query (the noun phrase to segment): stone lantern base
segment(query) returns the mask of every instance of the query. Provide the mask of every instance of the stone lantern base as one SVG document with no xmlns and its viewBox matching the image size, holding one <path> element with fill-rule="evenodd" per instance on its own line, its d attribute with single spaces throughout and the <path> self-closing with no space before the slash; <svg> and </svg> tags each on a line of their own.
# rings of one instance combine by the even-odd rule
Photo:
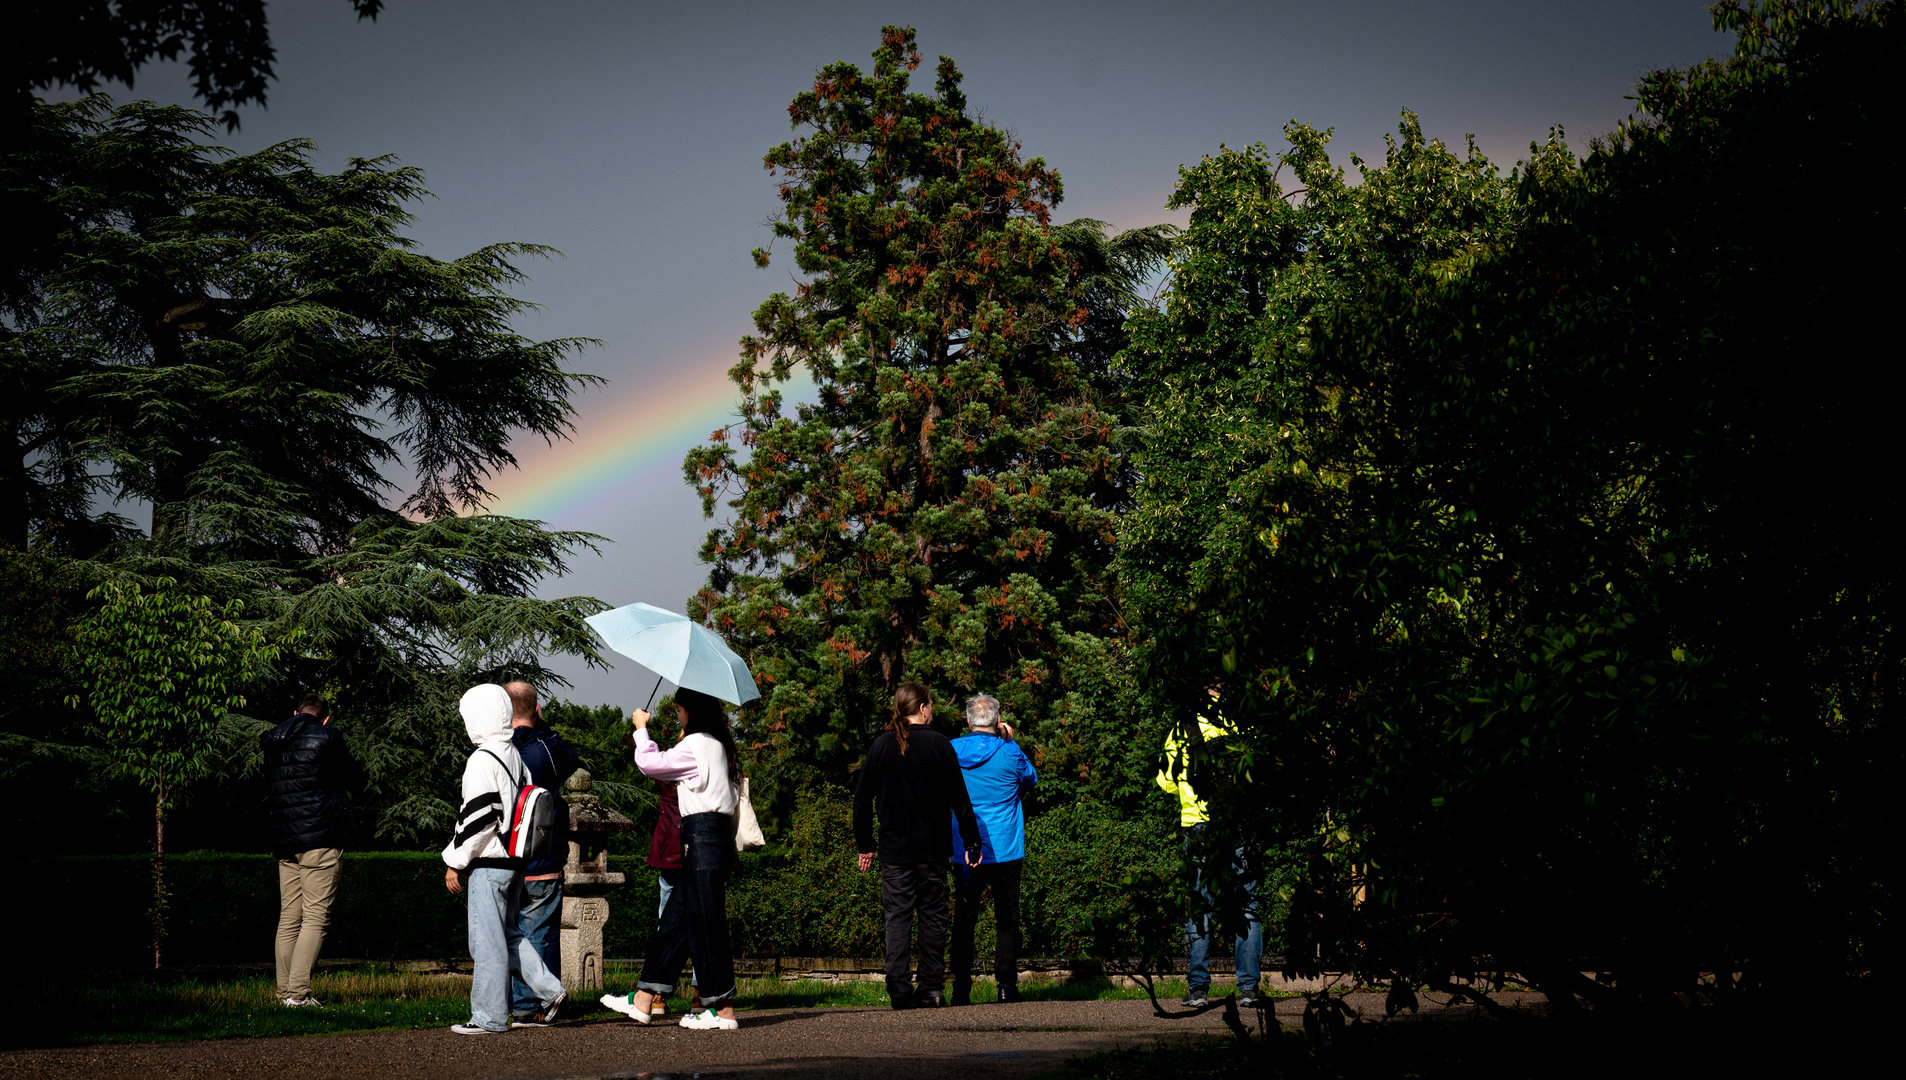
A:
<svg viewBox="0 0 1906 1080">
<path fill-rule="evenodd" d="M 562 904 L 561 923 L 561 980 L 572 993 L 601 990 L 603 986 L 604 928 L 611 911 L 607 899 L 600 896 L 565 896 Z"/>
</svg>

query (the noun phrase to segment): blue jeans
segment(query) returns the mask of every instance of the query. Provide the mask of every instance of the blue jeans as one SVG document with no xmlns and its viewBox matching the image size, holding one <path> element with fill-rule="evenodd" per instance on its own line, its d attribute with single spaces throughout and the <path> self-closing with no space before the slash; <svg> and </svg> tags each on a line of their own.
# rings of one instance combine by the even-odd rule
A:
<svg viewBox="0 0 1906 1080">
<path fill-rule="evenodd" d="M 1202 902 L 1201 908 L 1186 921 L 1186 935 L 1188 965 L 1187 984 L 1191 992 L 1206 992 L 1209 988 L 1208 955 L 1213 934 L 1211 909 L 1215 901 L 1204 879 L 1203 868 L 1193 853 L 1195 842 L 1203 830 L 1202 824 L 1183 828 L 1185 847 L 1192 871 L 1192 891 Z M 1243 914 L 1247 930 L 1236 937 L 1234 957 L 1238 992 L 1254 994 L 1260 984 L 1263 929 L 1257 906 L 1257 882 L 1250 876 L 1245 850 L 1240 847 L 1234 854 L 1233 873 L 1241 879 L 1245 900 Z"/>
<path fill-rule="evenodd" d="M 511 977 L 519 975 L 540 1002 L 537 1012 L 564 992 L 558 979 L 548 970 L 534 945 L 522 934 L 517 921 L 524 893 L 521 875 L 515 871 L 483 868 L 468 872 L 466 891 L 468 899 L 468 942 L 474 965 L 470 1024 L 495 1032 L 509 1031 Z"/>
<path fill-rule="evenodd" d="M 522 882 L 523 897 L 517 919 L 517 926 L 523 935 L 537 950 L 547 970 L 560 978 L 561 966 L 561 949 L 560 930 L 563 895 L 562 880 L 558 879 Z M 543 1004 L 524 982 L 519 974 L 512 974 L 511 997 L 513 1014 L 521 1016 L 538 1012 Z"/>
</svg>

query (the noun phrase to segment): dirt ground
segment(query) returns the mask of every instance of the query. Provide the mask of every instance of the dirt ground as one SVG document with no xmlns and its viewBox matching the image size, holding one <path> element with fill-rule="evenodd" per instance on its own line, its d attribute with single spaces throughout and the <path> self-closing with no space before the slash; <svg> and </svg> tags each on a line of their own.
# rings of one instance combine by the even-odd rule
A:
<svg viewBox="0 0 1906 1080">
<path fill-rule="evenodd" d="M 0 1077 L 98 1078 L 103 1077 L 204 1078 L 400 1077 L 404 1080 L 568 1080 L 574 1078 L 773 1075 L 851 1080 L 893 1080 L 920 1077 L 950 1080 L 1033 1076 L 1082 1055 L 1170 1038 L 1225 1033 L 1222 1011 L 1214 1007 L 1193 1015 L 1161 1020 L 1146 1001 L 1029 1002 L 902 1012 L 871 1008 L 796 1009 L 743 1013 L 739 1032 L 679 1030 L 670 1016 L 647 1028 L 624 1019 L 582 1021 L 497 1035 L 461 1036 L 442 1029 L 323 1037 L 227 1040 L 9 1051 L 0 1054 Z M 1456 1017 L 1475 1011 L 1425 995 L 1423 1014 Z M 1372 1018 L 1383 1014 L 1381 995 L 1351 995 L 1351 1005 Z M 1291 999 L 1276 1002 L 1279 1023 L 1299 1024 L 1303 1002 Z M 1505 1005 L 1534 1005 L 1513 995 L 1502 995 Z M 1256 1024 L 1256 1014 L 1246 1009 L 1245 1022 Z"/>
</svg>

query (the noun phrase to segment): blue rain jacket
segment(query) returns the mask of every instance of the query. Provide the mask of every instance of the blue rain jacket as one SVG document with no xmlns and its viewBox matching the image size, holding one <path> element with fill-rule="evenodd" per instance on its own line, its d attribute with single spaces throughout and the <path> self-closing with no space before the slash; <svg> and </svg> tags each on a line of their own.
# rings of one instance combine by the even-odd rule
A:
<svg viewBox="0 0 1906 1080">
<path fill-rule="evenodd" d="M 1035 768 L 1014 741 L 992 734 L 968 734 L 952 741 L 982 840 L 982 864 L 1024 859 L 1024 821 L 1021 793 L 1038 782 Z M 954 836 L 953 852 L 965 850 L 958 836 L 958 824 L 949 817 Z"/>
</svg>

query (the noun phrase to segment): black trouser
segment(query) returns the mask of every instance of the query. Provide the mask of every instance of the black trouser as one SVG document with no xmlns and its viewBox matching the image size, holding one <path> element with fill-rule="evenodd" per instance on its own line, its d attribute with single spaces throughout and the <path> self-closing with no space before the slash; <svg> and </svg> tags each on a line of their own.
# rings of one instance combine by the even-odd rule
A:
<svg viewBox="0 0 1906 1080">
<path fill-rule="evenodd" d="M 975 937 L 983 891 L 991 889 L 995 911 L 996 933 L 994 956 L 994 974 L 1002 996 L 1016 988 L 1017 939 L 1022 859 L 969 868 L 955 866 L 952 960 L 954 997 L 963 998 L 969 993 L 975 952 Z"/>
<path fill-rule="evenodd" d="M 885 916 L 885 937 L 888 990 L 895 1002 L 906 999 L 914 990 L 914 980 L 909 971 L 910 943 L 913 915 L 918 914 L 920 946 L 917 985 L 920 992 L 939 992 L 944 988 L 945 943 L 948 926 L 947 862 L 939 861 L 922 864 L 881 864 L 882 903 Z"/>
<path fill-rule="evenodd" d="M 686 960 L 692 958 L 698 991 L 705 1007 L 718 1009 L 730 1003 L 736 992 L 725 912 L 725 888 L 734 852 L 733 817 L 710 811 L 681 817 L 681 829 L 684 853 L 676 888 L 664 910 L 637 985 L 641 989 L 660 994 L 670 994 Z"/>
</svg>

